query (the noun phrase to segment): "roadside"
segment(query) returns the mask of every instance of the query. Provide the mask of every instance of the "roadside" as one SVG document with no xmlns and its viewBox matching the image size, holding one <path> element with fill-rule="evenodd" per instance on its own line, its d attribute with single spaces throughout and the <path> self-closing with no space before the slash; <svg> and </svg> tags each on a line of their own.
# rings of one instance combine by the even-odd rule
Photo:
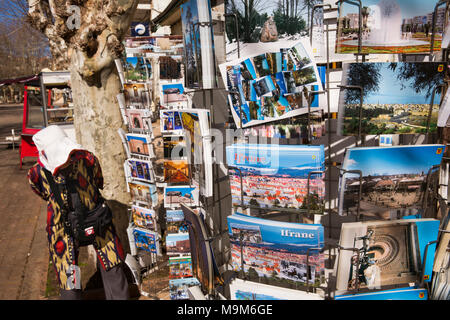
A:
<svg viewBox="0 0 450 320">
<path fill-rule="evenodd" d="M 48 255 L 45 227 L 46 223 L 46 204 L 32 192 L 27 180 L 27 171 L 36 161 L 31 158 L 25 159 L 23 169 L 19 169 L 19 150 L 0 146 L 0 157 L 2 161 L 0 165 L 0 176 L 4 179 L 0 187 L 0 223 L 1 227 L 0 232 L 0 299 L 7 300 L 32 300 L 45 299 L 45 290 L 47 278 L 49 256 Z"/>
</svg>

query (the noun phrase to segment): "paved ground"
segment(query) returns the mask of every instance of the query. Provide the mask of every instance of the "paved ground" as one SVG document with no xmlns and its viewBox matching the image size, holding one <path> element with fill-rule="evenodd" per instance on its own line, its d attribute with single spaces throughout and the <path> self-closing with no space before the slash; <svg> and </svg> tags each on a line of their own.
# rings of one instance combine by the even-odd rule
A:
<svg viewBox="0 0 450 320">
<path fill-rule="evenodd" d="M 48 259 L 47 240 L 45 236 L 46 212 L 45 203 L 32 193 L 26 177 L 27 170 L 36 161 L 32 158 L 26 158 L 22 171 L 19 167 L 19 153 L 18 148 L 12 149 L 5 145 L 0 144 L 0 175 L 3 179 L 0 188 L 0 299 L 6 300 L 23 299 L 43 299 L 45 295 L 48 265 Z M 21 131 L 22 115 L 22 105 L 0 105 L 0 138 L 1 142 L 5 141 L 5 137 L 11 134 L 11 129 L 15 129 L 16 133 Z"/>
<path fill-rule="evenodd" d="M 45 295 L 48 265 L 48 259 L 47 240 L 45 235 L 46 215 L 45 203 L 32 192 L 26 177 L 27 170 L 34 162 L 32 158 L 24 163 L 23 169 L 19 169 L 19 154 L 18 149 L 9 149 L 3 145 L 0 149 L 0 175 L 3 181 L 0 186 L 0 299 L 12 300 L 17 299 L 43 299 Z"/>
</svg>

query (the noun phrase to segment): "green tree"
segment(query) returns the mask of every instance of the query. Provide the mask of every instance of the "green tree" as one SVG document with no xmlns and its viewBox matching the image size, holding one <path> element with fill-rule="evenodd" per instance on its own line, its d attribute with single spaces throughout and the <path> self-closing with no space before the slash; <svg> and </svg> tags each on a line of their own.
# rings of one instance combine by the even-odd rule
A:
<svg viewBox="0 0 450 320">
<path fill-rule="evenodd" d="M 434 89 L 438 86 L 443 84 L 444 78 L 445 68 L 444 64 L 413 63 L 390 63 L 389 68 L 394 71 L 403 89 L 408 85 L 409 81 L 413 81 L 411 85 L 417 94 L 424 93 L 426 98 L 431 97 Z"/>
<path fill-rule="evenodd" d="M 278 34 L 284 34 L 293 35 L 305 30 L 306 24 L 302 17 L 293 16 L 289 16 L 284 13 L 280 7 L 273 13 L 274 20 L 277 27 Z"/>
<path fill-rule="evenodd" d="M 350 64 L 346 75 L 347 79 L 347 85 L 352 85 L 361 86 L 364 92 L 363 95 L 363 100 L 371 93 L 377 91 L 379 88 L 379 82 L 381 77 L 380 70 L 382 63 L 353 63 Z M 346 104 L 359 104 L 361 95 L 361 91 L 352 89 L 350 90 L 346 90 Z"/>
</svg>

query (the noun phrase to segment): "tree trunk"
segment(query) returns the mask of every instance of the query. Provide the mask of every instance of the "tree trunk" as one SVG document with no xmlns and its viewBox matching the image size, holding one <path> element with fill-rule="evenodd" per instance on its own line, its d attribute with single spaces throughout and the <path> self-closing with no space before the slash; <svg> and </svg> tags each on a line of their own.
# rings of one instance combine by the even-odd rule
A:
<svg viewBox="0 0 450 320">
<path fill-rule="evenodd" d="M 101 193 L 111 206 L 114 214 L 114 223 L 126 252 L 129 252 L 126 230 L 128 224 L 127 205 L 131 199 L 127 190 L 123 164 L 126 158 L 121 140 L 117 130 L 124 127 L 116 96 L 121 91 L 121 84 L 114 63 L 102 70 L 100 76 L 101 86 L 90 86 L 83 80 L 78 72 L 71 72 L 71 87 L 74 98 L 74 111 L 76 115 L 74 120 L 77 142 L 97 156 L 101 166 L 104 179 L 104 188 Z M 79 70 L 80 66 L 79 55 L 72 53 L 70 70 Z"/>
</svg>

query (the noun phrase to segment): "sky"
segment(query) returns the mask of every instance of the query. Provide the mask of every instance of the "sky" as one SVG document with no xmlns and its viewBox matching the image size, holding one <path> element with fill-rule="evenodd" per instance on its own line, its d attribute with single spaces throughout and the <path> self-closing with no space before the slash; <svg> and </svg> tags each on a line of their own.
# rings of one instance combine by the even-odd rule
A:
<svg viewBox="0 0 450 320">
<path fill-rule="evenodd" d="M 400 7 L 401 12 L 403 18 L 411 18 L 415 16 L 421 16 L 433 12 L 438 1 L 439 0 L 391 0 L 396 2 Z M 357 13 L 359 7 L 345 3 L 341 7 L 343 11 L 343 15 L 346 15 L 348 13 Z M 381 0 L 361 0 L 363 6 L 369 7 L 373 5 L 377 5 Z"/>
<path fill-rule="evenodd" d="M 184 187 L 180 186 L 181 187 L 167 187 L 166 189 L 166 193 L 169 192 L 173 192 L 180 191 L 182 196 L 184 196 L 186 194 L 191 194 L 192 192 L 195 188 L 193 186 L 192 188 L 188 186 Z"/>
<path fill-rule="evenodd" d="M 189 234 L 187 233 L 183 233 L 185 234 L 168 234 L 166 238 L 166 243 L 168 246 L 173 245 L 175 245 L 177 241 L 188 240 L 189 238 Z"/>
<path fill-rule="evenodd" d="M 434 165 L 440 164 L 443 154 L 443 150 L 439 153 L 438 149 L 445 146 L 440 145 L 425 145 L 421 146 L 388 147 L 378 148 L 353 148 L 348 150 L 349 154 L 344 161 L 344 170 L 362 170 L 363 176 L 372 175 L 382 175 L 405 174 L 426 172 Z"/>
<path fill-rule="evenodd" d="M 381 63 L 382 66 L 380 70 L 381 76 L 379 84 L 379 90 L 375 93 L 368 95 L 364 100 L 364 104 L 375 104 L 379 103 L 384 104 L 430 104 L 431 98 L 426 99 L 425 92 L 417 94 L 414 90 L 413 83 L 413 79 L 406 81 L 405 80 L 399 81 L 394 71 L 389 68 L 389 63 Z M 434 103 L 438 103 L 440 100 L 440 94 L 436 93 Z M 402 85 L 406 85 L 406 88 L 402 89 Z"/>
<path fill-rule="evenodd" d="M 324 150 L 319 146 L 298 146 L 276 145 L 266 145 L 270 148 L 264 148 L 264 145 L 254 145 L 250 144 L 248 145 L 235 145 L 227 147 L 227 161 L 228 165 L 234 164 L 235 154 L 238 153 L 242 155 L 246 154 L 247 156 L 265 158 L 267 163 L 260 163 L 260 165 L 267 165 L 263 167 L 279 168 L 289 168 L 300 167 L 304 165 L 309 165 L 316 163 L 319 168 L 321 161 L 324 161 Z M 257 162 L 250 163 L 246 161 L 245 165 L 255 165 Z M 241 160 L 239 163 L 243 163 Z M 303 166 L 302 169 L 306 169 Z"/>
<path fill-rule="evenodd" d="M 166 89 L 176 88 L 180 89 L 180 93 L 183 93 L 184 92 L 184 88 L 182 83 L 177 83 L 173 84 L 162 84 L 162 90 L 164 91 Z"/>
</svg>

